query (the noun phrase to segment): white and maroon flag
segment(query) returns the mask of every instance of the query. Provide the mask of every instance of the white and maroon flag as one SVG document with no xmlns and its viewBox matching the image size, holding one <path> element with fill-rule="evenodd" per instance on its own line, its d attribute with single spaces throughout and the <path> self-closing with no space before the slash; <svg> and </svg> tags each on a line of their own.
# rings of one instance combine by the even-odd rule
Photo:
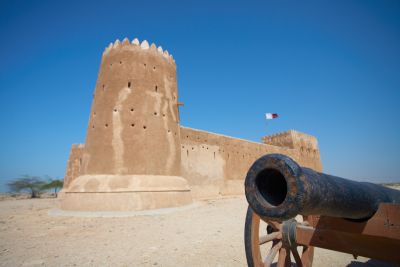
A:
<svg viewBox="0 0 400 267">
<path fill-rule="evenodd" d="M 266 113 L 265 116 L 267 120 L 278 118 L 278 114 L 276 113 Z"/>
</svg>

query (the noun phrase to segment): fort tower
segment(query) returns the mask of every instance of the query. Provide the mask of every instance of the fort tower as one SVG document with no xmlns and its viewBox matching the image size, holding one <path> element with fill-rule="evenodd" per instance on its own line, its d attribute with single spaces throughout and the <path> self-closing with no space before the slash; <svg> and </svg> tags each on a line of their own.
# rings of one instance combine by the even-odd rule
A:
<svg viewBox="0 0 400 267">
<path fill-rule="evenodd" d="M 96 204 L 102 203 L 98 210 L 137 210 L 175 206 L 191 203 L 191 196 L 187 182 L 181 175 L 180 134 L 176 72 L 176 66 L 173 58 L 168 52 L 145 41 L 141 43 L 136 39 L 131 42 L 127 39 L 110 44 L 104 51 L 93 98 L 85 145 L 75 149 L 80 155 L 78 166 L 80 176 L 72 181 L 66 181 L 69 187 L 61 208 L 77 210 L 97 210 Z"/>
</svg>

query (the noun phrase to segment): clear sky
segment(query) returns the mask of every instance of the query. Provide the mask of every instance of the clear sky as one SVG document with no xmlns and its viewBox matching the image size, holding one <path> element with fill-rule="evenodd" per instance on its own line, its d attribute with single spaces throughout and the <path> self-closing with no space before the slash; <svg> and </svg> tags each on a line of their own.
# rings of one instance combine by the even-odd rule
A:
<svg viewBox="0 0 400 267">
<path fill-rule="evenodd" d="M 84 142 L 92 98 L 103 49 L 112 41 L 126 37 L 144 39 L 162 46 L 174 55 L 177 65 L 179 95 L 185 105 L 181 110 L 181 125 L 257 141 L 264 135 L 292 129 L 311 134 L 318 138 L 325 172 L 357 180 L 388 181 L 400 181 L 400 1 L 169 1 L 2 1 L 0 3 L 0 146 L 0 184 L 21 174 L 46 175 L 63 178 L 71 144 Z M 281 118 L 265 123 L 264 112 L 278 112 Z"/>
</svg>

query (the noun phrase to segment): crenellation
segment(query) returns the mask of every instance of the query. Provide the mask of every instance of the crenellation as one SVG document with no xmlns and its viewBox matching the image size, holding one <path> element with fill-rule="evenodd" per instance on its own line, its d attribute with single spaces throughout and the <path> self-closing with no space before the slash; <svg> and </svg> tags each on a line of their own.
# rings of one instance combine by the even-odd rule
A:
<svg viewBox="0 0 400 267">
<path fill-rule="evenodd" d="M 149 44 L 147 40 L 143 40 L 141 44 L 140 45 L 141 48 L 145 50 L 149 49 Z"/>
<path fill-rule="evenodd" d="M 115 49 L 120 47 L 121 45 L 121 43 L 119 39 L 117 39 L 114 43 L 113 48 Z"/>
<path fill-rule="evenodd" d="M 134 38 L 131 43 L 134 45 L 139 46 L 140 44 L 140 42 L 138 38 Z"/>
<path fill-rule="evenodd" d="M 125 37 L 122 42 L 122 45 L 125 46 L 130 45 L 130 42 L 128 38 L 126 37 Z"/>
</svg>

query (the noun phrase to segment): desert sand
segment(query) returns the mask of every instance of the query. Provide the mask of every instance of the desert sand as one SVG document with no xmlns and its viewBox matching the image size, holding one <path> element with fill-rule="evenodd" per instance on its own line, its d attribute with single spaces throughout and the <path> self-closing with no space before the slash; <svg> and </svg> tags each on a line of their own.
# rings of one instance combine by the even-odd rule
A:
<svg viewBox="0 0 400 267">
<path fill-rule="evenodd" d="M 199 201 L 189 206 L 161 211 L 155 211 L 140 213 L 86 213 L 64 212 L 58 209 L 59 199 L 29 199 L 0 201 L 0 266 L 246 266 L 245 252 L 243 242 L 243 230 L 247 205 L 244 197 Z M 352 255 L 316 248 L 313 266 L 381 266 L 382 263 L 361 257 L 355 260 Z"/>
</svg>

